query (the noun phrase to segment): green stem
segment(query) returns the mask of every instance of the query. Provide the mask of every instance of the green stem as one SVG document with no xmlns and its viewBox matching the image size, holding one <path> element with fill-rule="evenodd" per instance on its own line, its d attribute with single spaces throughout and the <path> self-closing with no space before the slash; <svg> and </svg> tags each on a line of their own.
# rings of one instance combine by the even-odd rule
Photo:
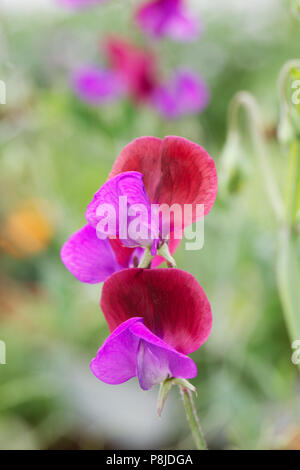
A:
<svg viewBox="0 0 300 470">
<path fill-rule="evenodd" d="M 300 293 L 299 289 L 300 281 L 300 277 L 297 253 L 297 248 L 294 243 L 293 234 L 289 227 L 282 227 L 279 232 L 279 251 L 277 267 L 277 273 L 278 287 L 283 309 L 286 324 L 291 341 L 300 339 Z"/>
<path fill-rule="evenodd" d="M 207 446 L 200 424 L 196 409 L 194 403 L 191 390 L 188 389 L 181 385 L 179 387 L 185 410 L 188 422 L 194 439 L 196 446 L 198 450 L 207 450 Z"/>
<path fill-rule="evenodd" d="M 239 112 L 240 108 L 244 108 L 248 115 L 250 125 L 250 129 L 253 142 L 256 148 L 256 152 L 262 172 L 270 202 L 277 219 L 281 222 L 284 217 L 284 205 L 273 173 L 273 169 L 270 163 L 263 133 L 263 126 L 260 114 L 260 112 L 255 99 L 250 93 L 242 91 L 236 94 L 232 101 L 229 112 L 229 136 L 232 133 L 237 132 L 239 121 Z"/>
<path fill-rule="evenodd" d="M 149 248 L 146 248 L 144 252 L 143 256 L 138 266 L 140 268 L 147 268 L 151 267 L 151 262 L 153 258 L 153 257 Z"/>
</svg>

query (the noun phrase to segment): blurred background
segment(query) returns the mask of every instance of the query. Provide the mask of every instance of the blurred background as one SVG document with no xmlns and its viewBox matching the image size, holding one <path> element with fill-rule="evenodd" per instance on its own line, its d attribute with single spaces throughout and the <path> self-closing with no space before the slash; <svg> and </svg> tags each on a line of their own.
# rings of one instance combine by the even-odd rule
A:
<svg viewBox="0 0 300 470">
<path fill-rule="evenodd" d="M 0 365 L 0 449 L 190 449 L 194 446 L 176 389 L 171 392 L 161 419 L 156 416 L 157 387 L 149 392 L 141 391 L 135 379 L 116 387 L 99 382 L 90 372 L 89 364 L 108 332 L 99 304 L 101 285 L 81 285 L 60 262 L 60 248 L 69 236 L 83 225 L 85 209 L 95 191 L 104 183 L 116 156 L 127 143 L 139 136 L 180 135 L 199 143 L 214 157 L 221 178 L 221 155 L 226 138 L 228 105 L 238 90 L 248 90 L 258 99 L 263 115 L 267 145 L 280 187 L 283 179 L 285 160 L 276 139 L 279 110 L 277 83 L 279 71 L 285 62 L 299 55 L 300 23 L 289 2 L 281 0 L 229 1 L 191 0 L 190 7 L 204 25 L 204 34 L 195 43 L 176 43 L 166 39 L 150 44 L 159 58 L 161 73 L 165 74 L 179 66 L 190 67 L 204 77 L 210 88 L 211 101 L 203 113 L 174 120 L 164 119 L 149 107 L 136 105 L 125 98 L 105 106 L 90 106 L 76 98 L 70 86 L 70 74 L 73 68 L 85 63 L 101 63 L 100 42 L 109 34 L 121 35 L 141 46 L 149 42 L 132 23 L 132 8 L 138 2 L 127 0 L 114 1 L 78 12 L 63 8 L 54 0 L 0 0 L 0 77 L 7 85 L 7 103 L 0 107 L 0 338 L 6 345 L 6 365 Z M 192 356 L 198 366 L 198 377 L 192 381 L 198 390 L 197 407 L 210 449 L 251 449 L 300 448 L 300 372 L 291 360 L 292 352 L 276 284 L 277 226 L 265 193 L 265 182 L 260 172 L 253 147 L 245 137 L 245 156 L 238 180 L 226 195 L 221 192 L 213 209 L 205 220 L 205 246 L 200 252 L 185 251 L 183 243 L 175 256 L 179 267 L 192 273 L 204 288 L 211 302 L 214 318 L 213 332 L 206 344 Z"/>
</svg>

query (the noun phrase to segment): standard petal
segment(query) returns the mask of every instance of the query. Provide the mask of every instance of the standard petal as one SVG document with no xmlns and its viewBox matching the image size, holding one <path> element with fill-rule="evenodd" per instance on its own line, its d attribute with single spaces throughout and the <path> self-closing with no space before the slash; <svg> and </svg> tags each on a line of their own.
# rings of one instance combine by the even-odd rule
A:
<svg viewBox="0 0 300 470">
<path fill-rule="evenodd" d="M 130 331 L 130 326 L 139 321 L 139 318 L 132 318 L 121 325 L 107 338 L 103 345 L 99 350 L 96 357 L 91 363 L 90 368 L 94 375 L 100 380 L 109 384 L 120 384 L 128 380 L 137 375 L 137 356 L 140 339 Z"/>
<path fill-rule="evenodd" d="M 77 232 L 73 234 L 67 242 L 63 246 L 61 250 L 61 259 L 66 267 L 79 281 L 92 284 L 102 282 L 112 274 L 122 268 L 117 262 L 115 256 L 108 239 L 103 240 L 99 240 L 96 234 L 96 230 L 90 226 L 87 225 Z"/>
<path fill-rule="evenodd" d="M 117 158 L 110 174 L 110 179 L 121 172 L 134 171 L 142 172 L 146 192 L 150 203 L 159 204 L 165 203 L 170 206 L 177 203 L 181 206 L 183 214 L 184 204 L 192 204 L 192 215 L 185 218 L 184 227 L 198 220 L 197 216 L 196 205 L 204 204 L 204 215 L 208 214 L 214 203 L 217 193 L 217 175 L 214 161 L 202 147 L 182 137 L 170 136 L 162 140 L 154 137 L 142 137 L 135 140 L 126 146 Z"/>
<path fill-rule="evenodd" d="M 202 147 L 184 138 L 170 136 L 163 139 L 163 145 L 161 163 L 161 167 L 162 171 L 160 181 L 154 197 L 161 204 L 166 204 L 170 206 L 174 204 L 179 204 L 184 212 L 184 205 L 191 205 L 192 211 L 191 217 L 187 213 L 184 219 L 184 225 L 185 227 L 198 220 L 197 211 L 197 205 L 204 205 L 204 215 L 207 215 L 211 209 L 215 201 L 217 193 L 217 174 L 214 161 Z"/>
<path fill-rule="evenodd" d="M 144 324 L 156 335 L 176 350 L 182 353 L 187 354 L 197 350 L 206 340 L 210 334 L 212 323 L 212 315 L 209 302 L 202 288 L 192 275 L 177 269 L 139 269 L 133 268 L 124 270 L 111 276 L 104 284 L 102 292 L 101 306 L 111 332 L 125 321 L 132 317 L 143 317 Z"/>
<path fill-rule="evenodd" d="M 75 92 L 79 97 L 81 99 L 91 104 L 97 105 L 108 102 L 119 97 L 122 93 L 122 85 L 120 79 L 114 72 L 97 67 L 91 66 L 87 66 L 79 69 L 74 72 L 72 78 L 72 85 Z"/>
<path fill-rule="evenodd" d="M 161 166 L 162 146 L 163 142 L 161 139 L 154 137 L 140 137 L 125 146 L 117 158 L 110 173 L 109 178 L 112 178 L 121 173 L 129 171 L 136 171 L 143 174 L 143 179 L 147 195 L 149 199 L 150 203 L 155 202 L 154 199 L 156 188 L 158 186 L 161 175 Z"/>
</svg>

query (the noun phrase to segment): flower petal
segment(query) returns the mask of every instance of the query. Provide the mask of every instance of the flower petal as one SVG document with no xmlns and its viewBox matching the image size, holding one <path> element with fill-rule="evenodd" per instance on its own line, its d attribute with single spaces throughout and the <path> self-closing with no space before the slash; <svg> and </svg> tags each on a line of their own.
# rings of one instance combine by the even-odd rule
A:
<svg viewBox="0 0 300 470">
<path fill-rule="evenodd" d="M 89 103 L 96 105 L 107 102 L 119 97 L 122 92 L 122 87 L 121 82 L 118 77 L 114 72 L 96 67 L 83 67 L 73 72 L 72 81 L 73 89 L 80 99 Z"/>
<path fill-rule="evenodd" d="M 92 284 L 102 282 L 113 273 L 121 269 L 120 265 L 117 262 L 115 256 L 108 239 L 98 240 L 95 229 L 87 225 L 77 232 L 73 234 L 63 246 L 61 250 L 61 257 L 62 261 L 66 267 L 79 281 Z"/>
<path fill-rule="evenodd" d="M 202 79 L 192 72 L 185 70 L 178 70 L 170 82 L 159 86 L 154 93 L 152 99 L 153 106 L 157 109 L 159 113 L 169 119 L 176 119 L 182 116 L 201 112 L 208 104 L 210 95 L 208 87 Z"/>
<path fill-rule="evenodd" d="M 196 205 L 204 204 L 204 215 L 208 214 L 215 201 L 217 193 L 217 177 L 216 168 L 213 160 L 203 148 L 196 144 L 181 137 L 171 137 L 164 138 L 161 162 L 161 166 L 162 172 L 159 185 L 156 189 L 155 199 L 161 204 L 167 204 L 170 206 L 177 203 L 184 209 L 184 204 L 191 204 L 193 209 L 192 218 L 186 218 L 184 222 L 185 227 L 198 220 L 196 209 Z"/>
<path fill-rule="evenodd" d="M 188 357 L 178 352 L 156 336 L 147 328 L 142 323 L 142 318 L 136 317 L 129 319 L 120 325 L 106 340 L 91 363 L 90 369 L 98 379 L 109 384 L 120 384 L 130 379 L 135 376 L 138 376 L 141 388 L 145 390 L 149 389 L 154 385 L 163 381 L 168 377 L 191 378 L 197 374 L 197 369 L 195 363 Z"/>
<path fill-rule="evenodd" d="M 149 389 L 154 385 L 160 383 L 168 377 L 184 378 L 188 379 L 197 376 L 197 368 L 194 362 L 187 356 L 178 352 L 156 336 L 140 322 L 136 322 L 130 327 L 130 331 L 141 340 L 138 351 L 137 368 L 137 374 L 141 388 L 145 390 Z"/>
<path fill-rule="evenodd" d="M 206 340 L 209 336 L 212 324 L 212 317 L 210 305 L 202 288 L 193 276 L 183 271 L 176 269 L 139 269 L 133 268 L 124 270 L 111 276 L 104 284 L 102 292 L 101 306 L 111 332 L 130 317 L 143 317 L 144 325 L 174 349 L 182 353 L 187 354 L 197 350 Z"/>
<path fill-rule="evenodd" d="M 122 172 L 131 171 L 137 171 L 143 174 L 143 178 L 146 191 L 150 203 L 171 205 L 177 203 L 184 209 L 184 204 L 192 204 L 192 215 L 184 221 L 186 227 L 197 220 L 196 205 L 204 204 L 204 215 L 208 214 L 214 203 L 217 193 L 217 175 L 214 161 L 202 147 L 181 137 L 169 136 L 162 140 L 154 137 L 141 137 L 127 145 L 116 159 L 109 177 L 111 178 Z"/>
<path fill-rule="evenodd" d="M 149 95 L 153 92 L 157 84 L 157 76 L 156 61 L 154 56 L 150 51 L 142 49 L 121 38 L 110 38 L 105 45 L 105 52 L 109 63 L 111 67 L 119 76 L 122 80 L 130 95 L 138 101 L 148 99 Z"/>
<path fill-rule="evenodd" d="M 183 7 L 181 0 L 153 0 L 139 7 L 136 16 L 136 21 L 142 30 L 149 35 L 155 38 L 159 38 L 166 36 L 176 40 L 190 40 L 195 38 L 199 31 L 197 23 L 192 17 L 187 14 Z"/>
<path fill-rule="evenodd" d="M 141 137 L 136 139 L 127 145 L 126 145 L 117 158 L 110 173 L 109 178 L 112 178 L 121 173 L 129 171 L 137 171 L 143 174 L 143 180 L 147 195 L 150 203 L 155 202 L 154 200 L 155 190 L 159 183 L 161 175 L 161 160 L 163 140 L 155 137 Z"/>
<path fill-rule="evenodd" d="M 140 341 L 138 337 L 133 335 L 130 330 L 130 326 L 139 321 L 139 318 L 133 318 L 120 325 L 106 340 L 91 363 L 90 368 L 94 375 L 100 380 L 109 384 L 120 384 L 136 376 L 137 370 L 137 354 Z"/>
<path fill-rule="evenodd" d="M 129 247 L 143 246 L 144 247 L 152 246 L 154 240 L 158 239 L 158 227 L 151 225 L 151 207 L 145 191 L 142 174 L 138 172 L 125 172 L 107 181 L 96 193 L 92 201 L 88 206 L 86 213 L 86 218 L 90 225 L 96 228 L 98 236 L 101 238 L 106 236 L 119 238 L 124 246 Z"/>
</svg>

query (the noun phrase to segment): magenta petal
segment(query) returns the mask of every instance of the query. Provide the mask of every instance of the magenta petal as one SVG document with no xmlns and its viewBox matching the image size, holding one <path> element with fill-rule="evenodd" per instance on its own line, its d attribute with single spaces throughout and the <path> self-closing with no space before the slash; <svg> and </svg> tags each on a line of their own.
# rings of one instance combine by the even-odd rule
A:
<svg viewBox="0 0 300 470">
<path fill-rule="evenodd" d="M 112 274 L 121 269 L 116 260 L 115 256 L 108 239 L 104 240 L 99 240 L 96 234 L 96 230 L 90 226 L 87 225 L 77 232 L 73 234 L 63 246 L 61 250 L 61 259 L 66 267 L 79 281 L 92 284 L 102 282 Z"/>
<path fill-rule="evenodd" d="M 182 10 L 178 10 L 170 19 L 170 21 L 166 24 L 165 31 L 165 35 L 175 40 L 182 41 L 188 41 L 196 39 L 200 32 L 200 27 L 196 20 L 192 18 L 192 16 Z"/>
<path fill-rule="evenodd" d="M 185 10 L 182 0 L 151 0 L 139 8 L 136 15 L 136 21 L 142 30 L 149 35 L 155 38 L 160 38 L 166 36 L 179 41 L 195 39 L 199 31 L 197 23 Z"/>
<path fill-rule="evenodd" d="M 179 70 L 170 82 L 158 87 L 154 93 L 152 99 L 152 103 L 159 113 L 169 119 L 175 119 L 185 115 L 193 114 L 201 112 L 208 104 L 210 95 L 208 87 L 202 78 L 189 71 L 183 70 Z"/>
<path fill-rule="evenodd" d="M 139 321 L 139 318 L 132 318 L 121 325 L 108 337 L 103 345 L 99 350 L 96 357 L 91 363 L 90 368 L 94 375 L 100 380 L 109 384 L 120 384 L 136 376 L 137 364 L 137 354 L 140 341 L 139 338 L 133 335 L 130 330 L 130 326 Z"/>
<path fill-rule="evenodd" d="M 72 80 L 72 85 L 75 92 L 83 101 L 96 105 L 108 102 L 119 97 L 122 92 L 122 87 L 121 82 L 117 75 L 114 72 L 96 67 L 83 67 L 73 73 Z"/>
<path fill-rule="evenodd" d="M 128 247 L 143 246 L 143 247 L 152 246 L 153 241 L 158 237 L 158 229 L 155 227 L 151 227 L 151 207 L 145 191 L 142 174 L 138 172 L 126 172 L 120 174 L 109 180 L 98 190 L 88 207 L 86 213 L 86 219 L 97 231 L 98 237 L 107 236 L 120 238 L 124 246 Z M 135 231 L 133 223 L 135 220 L 139 220 Z"/>
<path fill-rule="evenodd" d="M 138 376 L 141 388 L 145 390 L 149 389 L 154 385 L 163 381 L 168 377 L 191 378 L 197 374 L 197 369 L 195 364 L 191 359 L 175 350 L 155 335 L 147 328 L 142 324 L 142 318 L 137 317 L 131 318 L 120 325 L 106 340 L 91 363 L 91 369 L 94 375 L 100 380 L 109 384 L 120 384 L 130 379 L 135 376 Z"/>
<path fill-rule="evenodd" d="M 168 377 L 186 378 L 187 379 L 197 376 L 197 368 L 194 362 L 187 356 L 178 352 L 156 336 L 147 328 L 142 323 L 138 322 L 130 326 L 130 331 L 141 340 L 138 351 L 137 370 L 137 375 L 142 389 L 146 390 L 150 389 L 153 385 L 160 383 Z"/>
</svg>

